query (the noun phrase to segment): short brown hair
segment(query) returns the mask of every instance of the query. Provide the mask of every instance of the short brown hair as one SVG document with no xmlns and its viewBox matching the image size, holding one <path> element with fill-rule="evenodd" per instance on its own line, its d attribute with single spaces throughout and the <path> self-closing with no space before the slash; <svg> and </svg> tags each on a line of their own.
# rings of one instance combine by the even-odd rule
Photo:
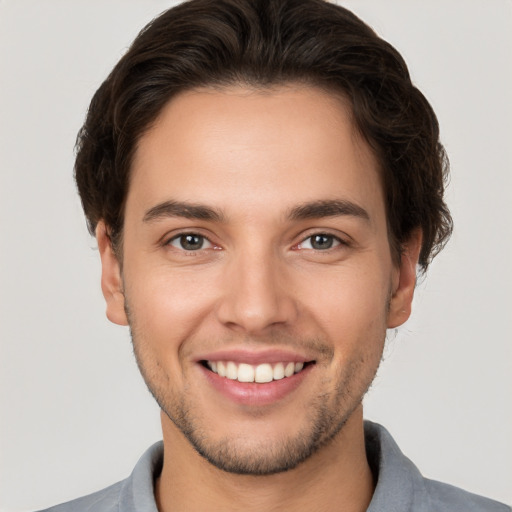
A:
<svg viewBox="0 0 512 512">
<path fill-rule="evenodd" d="M 294 82 L 303 83 L 340 92 L 350 101 L 356 126 L 374 151 L 380 164 L 383 180 L 391 248 L 396 257 L 414 229 L 421 228 L 423 235 L 419 263 L 423 271 L 449 238 L 453 223 L 443 197 L 449 164 L 439 138 L 439 127 L 434 111 L 421 92 L 412 84 L 406 64 L 398 52 L 351 12 L 346 9 L 322 0 L 189 0 L 163 13 L 144 28 L 93 97 L 84 125 L 78 134 L 75 176 L 89 228 L 93 234 L 99 220 L 105 220 L 114 246 L 118 246 L 122 235 L 125 201 L 128 189 L 131 163 L 137 142 L 158 116 L 165 104 L 177 93 L 191 88 L 240 84 L 263 88 Z"/>
</svg>

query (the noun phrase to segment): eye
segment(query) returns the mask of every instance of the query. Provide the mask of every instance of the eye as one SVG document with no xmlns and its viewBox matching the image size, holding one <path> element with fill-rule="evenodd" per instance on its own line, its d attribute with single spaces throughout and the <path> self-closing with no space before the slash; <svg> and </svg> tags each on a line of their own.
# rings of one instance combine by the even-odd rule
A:
<svg viewBox="0 0 512 512">
<path fill-rule="evenodd" d="M 320 233 L 311 236 L 307 238 L 300 243 L 298 247 L 301 249 L 326 250 L 330 249 L 337 246 L 341 245 L 342 242 L 336 237 L 328 234 Z"/>
<path fill-rule="evenodd" d="M 204 236 L 193 233 L 186 233 L 175 236 L 171 239 L 167 244 L 179 249 L 186 251 L 197 251 L 202 249 L 211 248 L 213 247 L 213 244 Z"/>
</svg>

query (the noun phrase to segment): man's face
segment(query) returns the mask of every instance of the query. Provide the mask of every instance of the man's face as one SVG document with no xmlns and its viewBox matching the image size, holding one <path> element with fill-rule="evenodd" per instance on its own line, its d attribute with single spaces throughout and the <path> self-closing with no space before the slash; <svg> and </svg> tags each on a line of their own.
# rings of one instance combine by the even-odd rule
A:
<svg viewBox="0 0 512 512">
<path fill-rule="evenodd" d="M 393 265 L 387 233 L 383 195 L 375 158 L 355 130 L 345 101 L 316 89 L 296 86 L 261 92 L 241 88 L 189 91 L 171 100 L 149 131 L 141 139 L 135 155 L 125 213 L 122 274 L 107 246 L 99 238 L 104 268 L 103 283 L 109 319 L 130 324 L 137 359 L 146 382 L 164 412 L 164 429 L 186 440 L 216 466 L 232 472 L 262 474 L 293 468 L 336 435 L 357 409 L 376 372 L 382 353 L 386 329 L 406 320 L 412 291 L 404 292 L 402 269 Z"/>
</svg>

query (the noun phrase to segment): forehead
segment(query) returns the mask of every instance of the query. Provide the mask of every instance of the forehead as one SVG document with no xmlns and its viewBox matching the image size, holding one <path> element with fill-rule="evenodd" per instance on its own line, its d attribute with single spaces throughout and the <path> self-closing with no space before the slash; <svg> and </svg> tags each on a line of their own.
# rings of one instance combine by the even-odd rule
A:
<svg viewBox="0 0 512 512">
<path fill-rule="evenodd" d="M 147 207 L 169 199 L 204 203 L 225 211 L 240 209 L 249 211 L 251 206 L 263 208 L 278 204 L 284 209 L 292 208 L 294 204 L 321 199 L 347 199 L 357 203 L 365 202 L 377 217 L 384 215 L 380 175 L 375 157 L 354 126 L 348 101 L 339 95 L 330 94 L 317 88 L 301 86 L 287 86 L 265 90 L 256 90 L 244 87 L 232 87 L 221 89 L 200 89 L 182 93 L 169 101 L 152 127 L 141 137 L 134 157 L 130 187 L 127 200 L 127 215 L 131 204 Z"/>
</svg>

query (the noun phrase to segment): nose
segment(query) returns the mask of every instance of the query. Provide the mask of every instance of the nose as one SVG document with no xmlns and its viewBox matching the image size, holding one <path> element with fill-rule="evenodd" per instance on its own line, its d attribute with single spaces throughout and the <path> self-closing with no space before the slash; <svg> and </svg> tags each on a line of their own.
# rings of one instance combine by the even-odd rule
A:
<svg viewBox="0 0 512 512">
<path fill-rule="evenodd" d="M 293 287 L 284 262 L 269 249 L 265 254 L 261 251 L 248 251 L 233 257 L 225 268 L 224 281 L 222 297 L 217 309 L 218 320 L 230 329 L 253 335 L 261 334 L 271 327 L 290 325 L 296 320 L 298 311 L 296 299 L 293 293 Z"/>
</svg>

